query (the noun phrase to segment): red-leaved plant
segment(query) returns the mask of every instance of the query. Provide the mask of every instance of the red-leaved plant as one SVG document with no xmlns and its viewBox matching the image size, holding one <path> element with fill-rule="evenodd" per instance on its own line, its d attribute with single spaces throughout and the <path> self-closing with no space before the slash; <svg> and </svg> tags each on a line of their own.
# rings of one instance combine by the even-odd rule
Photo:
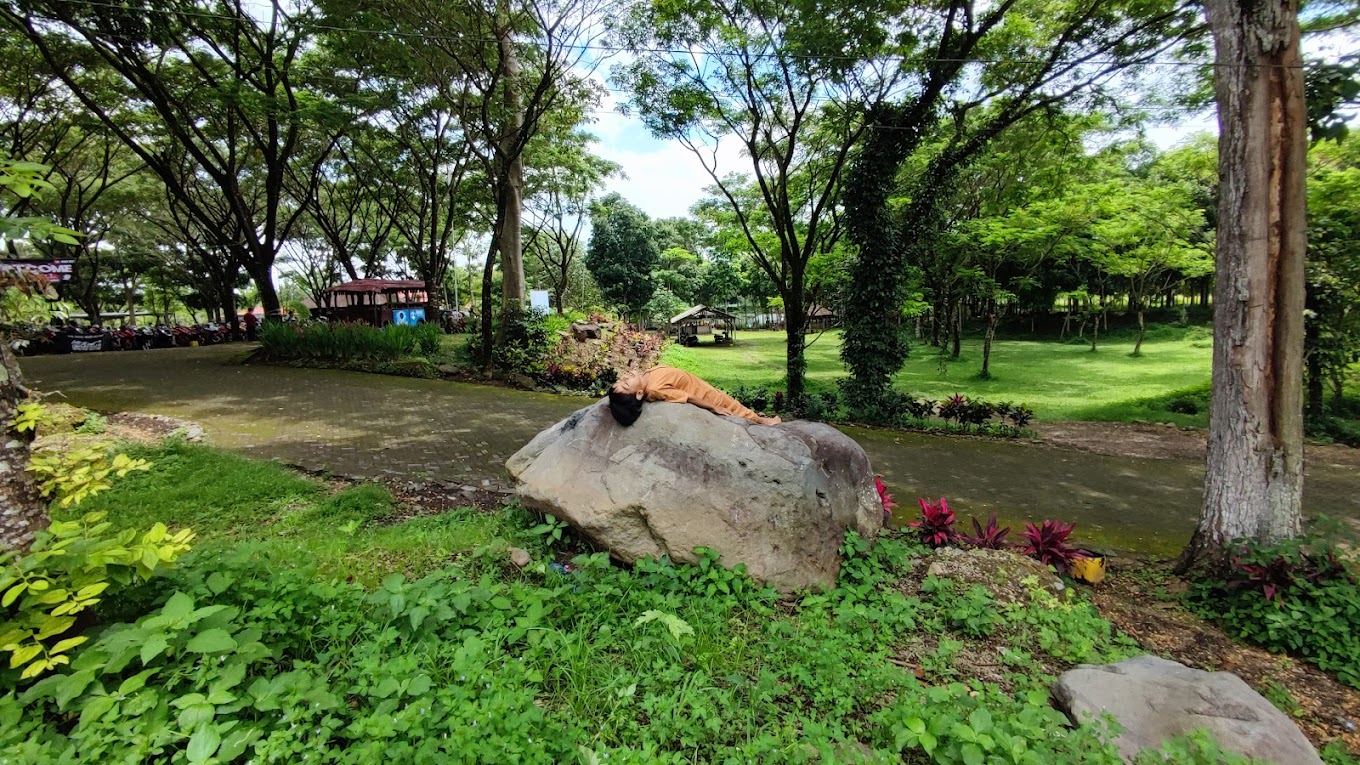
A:
<svg viewBox="0 0 1360 765">
<path fill-rule="evenodd" d="M 1011 545 L 1004 540 L 1012 529 L 1008 526 L 998 527 L 996 514 L 992 513 L 989 517 L 987 525 L 983 527 L 975 517 L 971 521 L 975 531 L 975 535 L 965 535 L 961 537 L 963 541 L 976 548 L 998 550 L 1007 549 Z"/>
<path fill-rule="evenodd" d="M 1298 549 L 1287 555 L 1280 554 L 1265 558 L 1256 556 L 1248 545 L 1242 549 L 1241 555 L 1234 555 L 1231 560 L 1231 572 L 1227 583 L 1230 590 L 1244 587 L 1259 589 L 1268 601 L 1282 600 L 1282 592 L 1296 585 L 1310 581 L 1323 581 L 1346 575 L 1346 568 L 1330 549 L 1323 554 L 1316 554 L 1304 549 Z"/>
<path fill-rule="evenodd" d="M 936 548 L 952 545 L 960 538 L 954 527 L 956 520 L 955 513 L 949 509 L 945 498 L 941 498 L 938 503 L 932 503 L 924 498 L 919 498 L 918 502 L 922 511 L 920 519 L 911 522 L 909 526 L 919 530 L 919 535 L 922 542 Z"/>
<path fill-rule="evenodd" d="M 882 504 L 885 518 L 891 516 L 892 512 L 896 505 L 892 495 L 888 492 L 885 484 L 880 476 L 875 476 L 875 486 Z"/>
<path fill-rule="evenodd" d="M 1086 551 L 1068 545 L 1066 541 L 1076 525 L 1053 520 L 1044 520 L 1040 527 L 1028 522 L 1022 536 L 1025 540 L 1021 547 L 1025 554 L 1053 567 L 1060 573 L 1066 573 L 1074 560 L 1089 557 Z"/>
</svg>

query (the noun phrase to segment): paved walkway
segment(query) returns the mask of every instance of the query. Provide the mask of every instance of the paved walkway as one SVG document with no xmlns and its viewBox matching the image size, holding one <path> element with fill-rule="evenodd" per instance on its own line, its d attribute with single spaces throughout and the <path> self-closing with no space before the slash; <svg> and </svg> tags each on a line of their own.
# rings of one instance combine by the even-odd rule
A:
<svg viewBox="0 0 1360 765">
<path fill-rule="evenodd" d="M 356 477 L 408 477 L 457 482 L 502 478 L 504 460 L 538 432 L 589 401 L 466 384 L 333 371 L 239 365 L 244 345 L 26 358 L 22 368 L 38 389 L 64 394 L 71 403 L 96 409 L 167 414 L 200 422 L 213 444 L 255 456 Z M 1187 540 L 1198 510 L 1203 472 L 1197 461 L 1113 457 L 1013 442 L 846 429 L 862 446 L 909 513 L 917 496 L 945 496 L 965 514 L 984 516 L 993 510 L 1009 523 L 1053 517 L 1078 521 L 1081 540 L 1128 550 L 1171 554 Z M 1360 475 L 1347 465 L 1309 464 L 1308 511 L 1360 522 Z"/>
</svg>

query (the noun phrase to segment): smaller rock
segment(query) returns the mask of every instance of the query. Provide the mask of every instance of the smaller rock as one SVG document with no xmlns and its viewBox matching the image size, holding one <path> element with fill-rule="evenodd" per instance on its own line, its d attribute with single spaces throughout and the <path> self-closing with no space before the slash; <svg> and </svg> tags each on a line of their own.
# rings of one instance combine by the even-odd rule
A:
<svg viewBox="0 0 1360 765">
<path fill-rule="evenodd" d="M 197 424 L 192 424 L 184 429 L 184 440 L 191 442 L 202 442 L 205 436 L 205 433 L 202 427 Z"/>
<path fill-rule="evenodd" d="M 440 374 L 449 375 L 458 375 L 461 371 L 457 366 L 450 364 L 441 364 L 437 366 L 437 370 Z"/>
<path fill-rule="evenodd" d="M 509 383 L 518 388 L 526 390 L 533 390 L 535 386 L 534 380 L 528 376 L 520 373 L 511 373 L 506 378 Z"/>
<path fill-rule="evenodd" d="M 532 559 L 529 553 L 524 549 L 512 546 L 509 550 L 510 561 L 516 566 L 522 569 L 526 567 L 531 563 Z"/>
<path fill-rule="evenodd" d="M 601 335 L 599 324 L 574 322 L 569 326 L 574 337 L 578 341 L 583 341 L 587 339 L 599 339 Z"/>
<path fill-rule="evenodd" d="M 1124 731 L 1113 741 L 1126 762 L 1132 762 L 1140 751 L 1160 747 L 1167 739 L 1205 728 L 1224 749 L 1256 760 L 1291 765 L 1322 765 L 1322 761 L 1295 723 L 1237 676 L 1229 672 L 1209 672 L 1190 668 L 1173 661 L 1147 655 L 1108 665 L 1082 665 L 1063 674 L 1052 689 L 1057 705 L 1077 725 L 1111 714 Z"/>
<path fill-rule="evenodd" d="M 1029 594 L 1024 580 L 1034 578 L 1044 587 L 1054 592 L 1062 592 L 1066 587 L 1047 565 L 1010 551 L 981 549 L 963 550 L 958 548 L 946 547 L 936 550 L 934 559 L 927 568 L 927 576 L 946 578 L 967 585 L 981 585 L 1003 603 L 1028 602 Z"/>
</svg>

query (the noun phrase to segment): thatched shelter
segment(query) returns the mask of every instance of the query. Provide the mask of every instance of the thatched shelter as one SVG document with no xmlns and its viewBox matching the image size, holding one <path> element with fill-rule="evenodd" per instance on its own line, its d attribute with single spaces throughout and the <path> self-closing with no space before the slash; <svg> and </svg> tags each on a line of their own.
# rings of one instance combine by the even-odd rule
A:
<svg viewBox="0 0 1360 765">
<path fill-rule="evenodd" d="M 712 335 L 714 345 L 728 345 L 734 343 L 734 336 L 736 317 L 720 309 L 699 304 L 670 319 L 670 332 L 681 345 L 692 346 L 699 344 L 699 338 L 703 335 Z"/>
</svg>

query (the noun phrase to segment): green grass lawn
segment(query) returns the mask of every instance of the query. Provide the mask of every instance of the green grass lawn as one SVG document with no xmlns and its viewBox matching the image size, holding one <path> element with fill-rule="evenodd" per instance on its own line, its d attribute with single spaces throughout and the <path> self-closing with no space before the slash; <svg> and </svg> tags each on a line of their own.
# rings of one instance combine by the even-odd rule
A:
<svg viewBox="0 0 1360 765">
<path fill-rule="evenodd" d="M 1098 351 L 1090 352 L 1088 343 L 1026 340 L 999 340 L 994 343 L 991 362 L 992 379 L 978 380 L 982 349 L 981 338 L 965 339 L 960 359 L 950 360 L 928 345 L 916 343 L 904 368 L 895 379 L 896 389 L 924 397 L 939 399 L 957 392 L 995 402 L 1006 401 L 1031 405 L 1040 420 L 1070 419 L 1112 421 L 1151 419 L 1203 426 L 1205 413 L 1190 415 L 1170 413 L 1161 408 L 1169 394 L 1202 387 L 1208 383 L 1212 349 L 1206 328 L 1150 327 L 1141 357 L 1132 357 L 1133 338 L 1122 332 L 1102 341 Z M 748 331 L 737 333 L 737 344 L 729 347 L 702 346 L 690 348 L 671 345 L 661 361 L 691 372 L 722 388 L 765 386 L 775 390 L 783 385 L 785 345 L 783 332 Z M 814 390 L 831 390 L 846 373 L 839 357 L 840 332 L 828 332 L 815 341 L 807 351 L 809 385 Z"/>
<path fill-rule="evenodd" d="M 171 442 L 164 446 L 132 448 L 128 453 L 151 461 L 152 471 L 131 474 L 115 483 L 114 488 L 82 504 L 80 512 L 103 511 L 120 527 L 145 528 L 158 521 L 173 527 L 190 527 L 199 535 L 198 550 L 220 550 L 246 543 L 258 543 L 257 554 L 278 565 L 314 564 L 322 574 L 373 584 L 393 571 L 415 578 L 450 565 L 504 535 L 514 518 L 466 509 L 395 522 L 393 496 L 380 483 L 358 484 L 337 491 L 321 481 L 301 476 L 277 464 L 249 459 L 206 447 Z"/>
</svg>

